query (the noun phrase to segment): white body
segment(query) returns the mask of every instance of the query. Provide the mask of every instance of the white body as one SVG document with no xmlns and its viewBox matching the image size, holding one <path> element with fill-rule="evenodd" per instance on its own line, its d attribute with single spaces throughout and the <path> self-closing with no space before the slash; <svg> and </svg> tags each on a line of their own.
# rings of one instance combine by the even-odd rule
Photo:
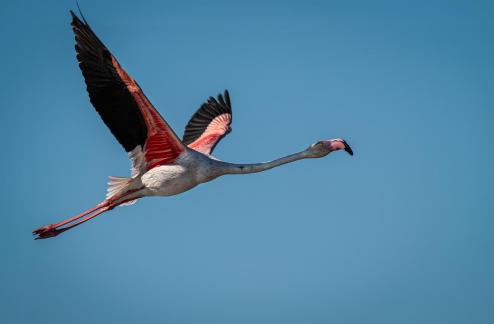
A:
<svg viewBox="0 0 494 324">
<path fill-rule="evenodd" d="M 221 175 L 213 170 L 219 170 L 217 161 L 199 152 L 192 150 L 187 150 L 180 155 L 174 164 L 158 166 L 148 171 L 141 176 L 140 181 L 142 185 L 146 188 L 145 193 L 146 196 L 169 196 L 181 193 L 191 189 L 201 183 L 207 182 Z"/>
<path fill-rule="evenodd" d="M 188 148 L 176 160 L 173 164 L 167 165 L 161 165 L 143 173 L 139 172 L 134 172 L 132 179 L 124 183 L 118 190 L 114 190 L 109 197 L 121 195 L 130 190 L 138 189 L 138 191 L 116 200 L 115 203 L 141 198 L 145 196 L 169 196 L 176 195 L 189 190 L 193 188 L 199 184 L 207 182 L 223 174 L 222 162 L 212 157 Z M 133 170 L 141 168 L 134 161 L 142 161 L 139 157 L 140 153 L 135 152 L 137 160 L 132 160 L 133 164 Z"/>
</svg>

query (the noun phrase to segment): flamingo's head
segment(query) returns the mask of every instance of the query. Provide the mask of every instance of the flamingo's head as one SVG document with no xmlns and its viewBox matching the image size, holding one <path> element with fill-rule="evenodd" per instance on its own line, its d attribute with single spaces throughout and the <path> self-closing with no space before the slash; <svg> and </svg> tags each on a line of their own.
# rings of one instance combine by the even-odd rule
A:
<svg viewBox="0 0 494 324">
<path fill-rule="evenodd" d="M 310 157 L 318 158 L 323 157 L 334 151 L 343 150 L 347 152 L 348 154 L 353 155 L 353 152 L 351 148 L 345 140 L 337 138 L 338 139 L 325 140 L 319 141 L 311 145 L 306 151 Z"/>
</svg>

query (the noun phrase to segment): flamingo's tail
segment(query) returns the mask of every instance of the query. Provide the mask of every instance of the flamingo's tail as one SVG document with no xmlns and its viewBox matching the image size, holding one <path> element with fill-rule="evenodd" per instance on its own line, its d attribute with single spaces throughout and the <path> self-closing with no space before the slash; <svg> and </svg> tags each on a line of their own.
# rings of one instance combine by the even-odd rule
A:
<svg viewBox="0 0 494 324">
<path fill-rule="evenodd" d="M 107 200 L 114 198 L 126 190 L 130 187 L 132 187 L 132 181 L 134 180 L 133 178 L 123 177 L 110 176 L 109 179 L 106 197 Z M 131 200 L 118 204 L 121 206 L 132 205 L 138 200 L 136 199 L 132 200 Z"/>
</svg>

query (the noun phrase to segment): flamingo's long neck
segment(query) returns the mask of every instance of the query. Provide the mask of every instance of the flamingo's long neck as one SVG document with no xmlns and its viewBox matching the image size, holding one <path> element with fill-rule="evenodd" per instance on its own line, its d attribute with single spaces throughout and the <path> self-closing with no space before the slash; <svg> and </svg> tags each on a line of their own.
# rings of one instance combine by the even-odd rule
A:
<svg viewBox="0 0 494 324">
<path fill-rule="evenodd" d="M 302 159 L 310 157 L 305 150 L 297 153 L 286 156 L 269 162 L 248 164 L 239 164 L 223 162 L 220 162 L 220 168 L 222 174 L 244 174 L 260 172 L 271 169 L 278 166 L 296 161 Z"/>
</svg>

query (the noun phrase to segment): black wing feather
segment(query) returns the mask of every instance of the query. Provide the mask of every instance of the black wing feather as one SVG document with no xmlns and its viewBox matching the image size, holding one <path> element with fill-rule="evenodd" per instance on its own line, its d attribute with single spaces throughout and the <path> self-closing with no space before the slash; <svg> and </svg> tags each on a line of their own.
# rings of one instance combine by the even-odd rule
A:
<svg viewBox="0 0 494 324">
<path fill-rule="evenodd" d="M 192 143 L 202 135 L 212 120 L 218 116 L 226 113 L 232 115 L 232 112 L 230 98 L 228 90 L 225 90 L 224 95 L 219 94 L 217 100 L 213 97 L 209 97 L 208 101 L 202 105 L 193 115 L 185 128 L 182 142 L 186 145 L 188 145 Z"/>
<path fill-rule="evenodd" d="M 101 117 L 104 122 L 119 142 L 128 153 L 140 144 L 143 148 L 147 135 L 147 128 L 144 120 L 139 108 L 132 95 L 128 90 L 125 84 L 118 74 L 112 62 L 113 55 L 110 52 L 94 33 L 86 21 L 82 22 L 71 10 L 72 20 L 72 26 L 75 36 L 76 43 L 75 47 L 80 68 L 84 77 L 91 102 Z"/>
</svg>

